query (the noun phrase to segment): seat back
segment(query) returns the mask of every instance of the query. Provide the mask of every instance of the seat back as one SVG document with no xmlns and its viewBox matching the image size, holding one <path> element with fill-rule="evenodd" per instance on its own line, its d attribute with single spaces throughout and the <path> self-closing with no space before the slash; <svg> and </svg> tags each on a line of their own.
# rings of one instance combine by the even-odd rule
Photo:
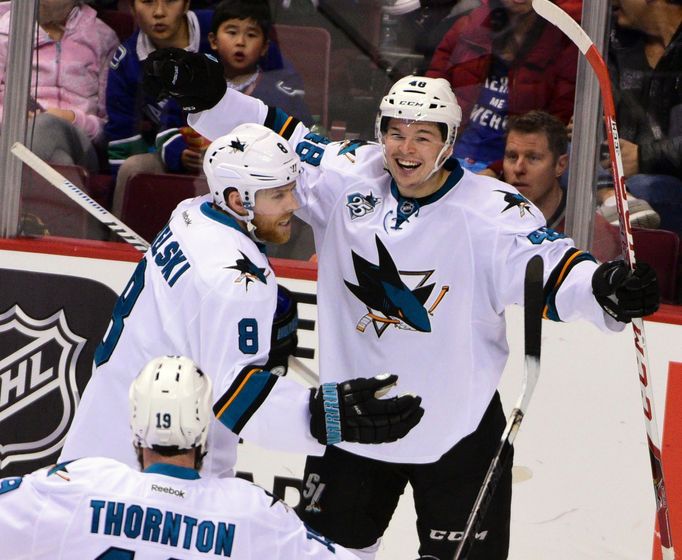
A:
<svg viewBox="0 0 682 560">
<path fill-rule="evenodd" d="M 319 27 L 274 24 L 275 34 L 283 56 L 290 61 L 301 76 L 305 89 L 305 100 L 311 115 L 320 115 L 320 123 L 323 127 L 328 128 L 328 106 L 331 44 L 331 35 L 326 29 Z"/>
<path fill-rule="evenodd" d="M 185 199 L 208 193 L 209 189 L 205 178 L 189 175 L 140 173 L 129 178 L 124 190 L 121 214 L 121 220 L 150 243 L 167 222 L 173 210 L 179 202 Z"/>
<path fill-rule="evenodd" d="M 111 28 L 117 35 L 120 42 L 122 43 L 132 35 L 135 29 L 135 21 L 131 11 L 121 11 L 109 9 L 102 9 L 98 11 L 97 17 Z"/>
<path fill-rule="evenodd" d="M 680 241 L 678 235 L 673 231 L 633 228 L 633 236 L 636 259 L 646 263 L 653 267 L 657 273 L 662 303 L 676 303 L 678 295 L 678 270 L 680 258 Z"/>
</svg>

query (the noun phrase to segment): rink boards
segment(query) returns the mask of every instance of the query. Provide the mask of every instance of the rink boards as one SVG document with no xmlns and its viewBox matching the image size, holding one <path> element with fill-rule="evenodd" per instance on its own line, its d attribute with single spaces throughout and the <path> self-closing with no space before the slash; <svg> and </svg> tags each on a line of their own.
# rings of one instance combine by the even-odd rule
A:
<svg viewBox="0 0 682 560">
<path fill-rule="evenodd" d="M 543 326 L 542 373 L 516 443 L 511 560 L 630 559 L 654 558 L 654 497 L 631 328 L 617 335 L 607 335 L 586 323 L 557 324 L 546 321 Z M 28 471 L 53 461 L 89 373 L 92 351 L 106 326 L 116 294 L 123 289 L 140 255 L 122 244 L 75 242 L 46 239 L 33 241 L 0 240 L 0 476 Z M 682 548 L 682 408 L 682 308 L 667 306 L 645 325 L 659 428 L 663 433 L 663 454 L 674 535 Z M 242 475 L 283 496 L 293 505 L 298 501 L 304 458 L 293 454 L 273 453 L 245 443 L 240 447 L 238 468 Z M 279 281 L 296 293 L 308 295 L 298 309 L 304 326 L 299 332 L 302 360 L 316 370 L 315 304 L 315 270 L 309 265 L 275 260 Z M 418 556 L 410 494 L 406 491 L 382 545 L 378 560 L 412 560 Z M 510 357 L 500 389 L 507 412 L 518 396 L 523 370 L 523 320 L 521 310 L 512 307 L 507 311 Z"/>
</svg>

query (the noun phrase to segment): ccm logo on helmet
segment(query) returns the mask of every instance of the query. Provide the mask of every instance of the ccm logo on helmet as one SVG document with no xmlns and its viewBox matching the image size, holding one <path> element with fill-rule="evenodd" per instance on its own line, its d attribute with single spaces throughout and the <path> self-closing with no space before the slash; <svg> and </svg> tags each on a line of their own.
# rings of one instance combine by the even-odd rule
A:
<svg viewBox="0 0 682 560">
<path fill-rule="evenodd" d="M 419 101 L 415 101 L 401 100 L 403 101 L 399 101 L 398 105 L 414 106 L 418 106 L 420 107 L 424 105 L 424 103 Z"/>
<path fill-rule="evenodd" d="M 168 486 L 160 486 L 152 483 L 151 489 L 152 491 L 166 494 L 170 494 L 181 498 L 185 498 L 185 491 L 181 490 L 178 490 Z"/>
</svg>

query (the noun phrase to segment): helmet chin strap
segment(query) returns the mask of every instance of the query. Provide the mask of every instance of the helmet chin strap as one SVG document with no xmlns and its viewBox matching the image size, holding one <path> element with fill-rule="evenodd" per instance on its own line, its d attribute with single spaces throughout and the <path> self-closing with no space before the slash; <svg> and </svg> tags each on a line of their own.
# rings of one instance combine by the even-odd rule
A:
<svg viewBox="0 0 682 560">
<path fill-rule="evenodd" d="M 425 177 L 424 182 L 428 181 L 431 177 L 441 169 L 449 156 L 446 155 L 447 150 L 449 150 L 452 146 L 452 144 L 449 145 L 445 144 L 441 150 L 437 158 L 433 168 L 429 174 Z"/>
</svg>

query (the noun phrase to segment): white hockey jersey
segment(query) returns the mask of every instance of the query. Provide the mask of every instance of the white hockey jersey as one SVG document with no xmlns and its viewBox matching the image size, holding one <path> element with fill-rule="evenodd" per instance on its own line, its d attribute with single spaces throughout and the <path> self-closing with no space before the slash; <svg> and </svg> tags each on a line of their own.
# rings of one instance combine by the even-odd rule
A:
<svg viewBox="0 0 682 560">
<path fill-rule="evenodd" d="M 211 451 L 204 462 L 204 473 L 229 477 L 235 464 L 238 435 L 273 449 L 321 454 L 324 449 L 309 433 L 309 391 L 296 382 L 250 367 L 267 362 L 277 291 L 276 278 L 259 246 L 240 228 L 235 219 L 212 208 L 210 194 L 179 203 L 166 227 L 160 232 L 139 264 L 116 304 L 109 328 L 95 355 L 96 368 L 85 390 L 60 457 L 61 461 L 90 456 L 112 457 L 133 466 L 137 465 L 128 421 L 128 392 L 131 382 L 151 359 L 165 355 L 189 356 L 212 379 L 216 413 L 224 427 L 213 421 L 209 431 L 208 447 Z"/>
<path fill-rule="evenodd" d="M 256 485 L 238 478 L 203 478 L 194 470 L 167 464 L 155 464 L 142 473 L 109 458 L 88 458 L 39 470 L 27 476 L 0 479 L 0 556 L 5 560 L 99 559 L 104 560 L 178 560 L 224 558 L 235 560 L 293 560 L 316 559 L 358 560 L 349 551 L 309 530 L 288 506 Z"/>
<path fill-rule="evenodd" d="M 289 139 L 304 163 L 298 189 L 306 204 L 297 214 L 312 226 L 318 255 L 318 301 L 320 378 L 323 383 L 387 372 L 399 375 L 399 390 L 422 396 L 425 413 L 419 424 L 401 441 L 378 445 L 338 444 L 359 455 L 392 462 L 423 463 L 435 461 L 458 441 L 475 430 L 496 389 L 508 355 L 504 309 L 508 304 L 522 304 L 525 265 L 533 254 L 541 254 L 545 264 L 546 318 L 564 321 L 585 318 L 604 330 L 621 330 L 624 326 L 604 314 L 592 295 L 591 276 L 597 265 L 589 254 L 575 249 L 571 240 L 547 228 L 541 212 L 508 184 L 464 171 L 453 161 L 449 178 L 438 192 L 421 199 L 403 198 L 385 167 L 380 145 L 356 140 L 333 143 L 309 131 L 303 124 L 255 99 L 230 90 L 216 107 L 189 117 L 191 126 L 211 140 L 244 122 L 261 122 Z"/>
</svg>

